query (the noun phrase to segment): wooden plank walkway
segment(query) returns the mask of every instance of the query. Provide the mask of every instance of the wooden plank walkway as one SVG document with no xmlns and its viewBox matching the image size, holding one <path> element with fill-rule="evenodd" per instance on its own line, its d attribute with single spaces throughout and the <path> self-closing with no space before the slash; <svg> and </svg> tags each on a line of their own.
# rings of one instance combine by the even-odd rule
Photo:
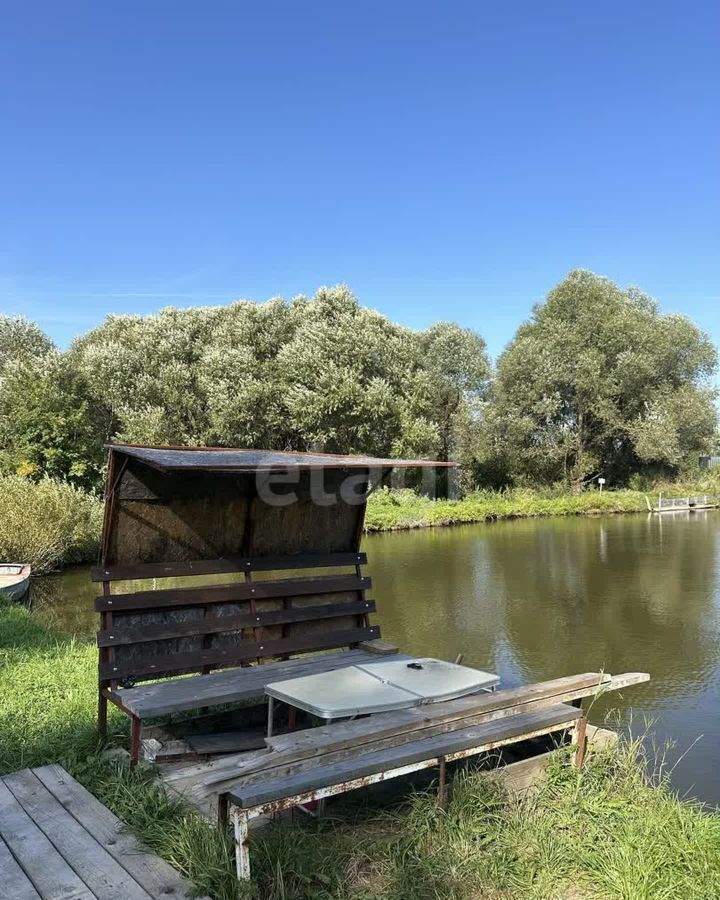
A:
<svg viewBox="0 0 720 900">
<path fill-rule="evenodd" d="M 165 900 L 170 896 L 178 900 L 192 900 L 194 888 L 166 862 L 143 848 L 117 817 L 58 765 L 51 765 L 40 768 L 22 770 L 0 778 L 0 895 L 9 900 Z"/>
</svg>

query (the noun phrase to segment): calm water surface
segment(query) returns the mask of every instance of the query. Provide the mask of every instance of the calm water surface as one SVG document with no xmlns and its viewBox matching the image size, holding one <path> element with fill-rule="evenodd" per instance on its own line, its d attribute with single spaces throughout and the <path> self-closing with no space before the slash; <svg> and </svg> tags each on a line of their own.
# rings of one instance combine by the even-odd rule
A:
<svg viewBox="0 0 720 900">
<path fill-rule="evenodd" d="M 653 681 L 609 697 L 595 706 L 591 719 L 597 723 L 612 709 L 618 710 L 624 727 L 640 733 L 650 718 L 657 741 L 674 740 L 677 748 L 668 756 L 671 762 L 685 754 L 672 774 L 675 786 L 714 805 L 720 802 L 720 512 L 647 517 L 634 516 L 588 519 L 544 519 L 372 535 L 365 539 L 383 635 L 411 653 L 452 659 L 461 651 L 467 664 L 498 672 L 505 687 L 586 671 L 648 671 Z M 78 569 L 38 582 L 34 592 L 35 614 L 61 630 L 91 635 L 96 627 L 88 569 Z"/>
</svg>

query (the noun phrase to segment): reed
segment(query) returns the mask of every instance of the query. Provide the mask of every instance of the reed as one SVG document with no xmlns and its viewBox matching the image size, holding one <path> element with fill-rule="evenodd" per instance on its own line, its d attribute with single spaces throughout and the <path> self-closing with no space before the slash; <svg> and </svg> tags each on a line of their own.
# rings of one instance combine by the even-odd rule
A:
<svg viewBox="0 0 720 900">
<path fill-rule="evenodd" d="M 92 495 L 69 484 L 48 478 L 36 482 L 18 475 L 0 476 L 0 560 L 32 564 L 34 575 L 43 574 L 66 565 L 88 561 L 96 557 L 102 518 L 102 502 Z"/>
</svg>

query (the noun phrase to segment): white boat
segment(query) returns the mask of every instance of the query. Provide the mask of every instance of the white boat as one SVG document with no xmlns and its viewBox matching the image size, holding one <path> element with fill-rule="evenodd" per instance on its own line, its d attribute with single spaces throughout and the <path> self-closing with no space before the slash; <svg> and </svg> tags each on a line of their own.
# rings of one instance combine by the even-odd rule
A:
<svg viewBox="0 0 720 900">
<path fill-rule="evenodd" d="M 12 601 L 17 601 L 22 599 L 27 595 L 30 585 L 31 566 L 29 564 L 9 563 L 0 563 L 0 597 Z"/>
</svg>

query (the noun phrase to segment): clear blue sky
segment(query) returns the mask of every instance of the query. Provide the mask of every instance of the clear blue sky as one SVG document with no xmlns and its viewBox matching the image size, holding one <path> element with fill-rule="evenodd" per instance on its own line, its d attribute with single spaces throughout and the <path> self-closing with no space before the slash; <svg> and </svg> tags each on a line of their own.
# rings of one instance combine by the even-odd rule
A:
<svg viewBox="0 0 720 900">
<path fill-rule="evenodd" d="M 35 318 L 62 346 L 112 312 L 151 312 L 161 307 L 311 293 L 320 285 L 346 281 L 363 302 L 414 328 L 449 318 L 480 330 L 496 355 L 537 300 L 573 267 L 586 267 L 654 294 L 664 309 L 687 312 L 720 342 L 720 52 L 720 6 L 716 3 L 593 3 L 253 2 L 126 0 L 119 2 L 3 2 L 0 35 L 0 161 L 0 310 Z"/>
</svg>

